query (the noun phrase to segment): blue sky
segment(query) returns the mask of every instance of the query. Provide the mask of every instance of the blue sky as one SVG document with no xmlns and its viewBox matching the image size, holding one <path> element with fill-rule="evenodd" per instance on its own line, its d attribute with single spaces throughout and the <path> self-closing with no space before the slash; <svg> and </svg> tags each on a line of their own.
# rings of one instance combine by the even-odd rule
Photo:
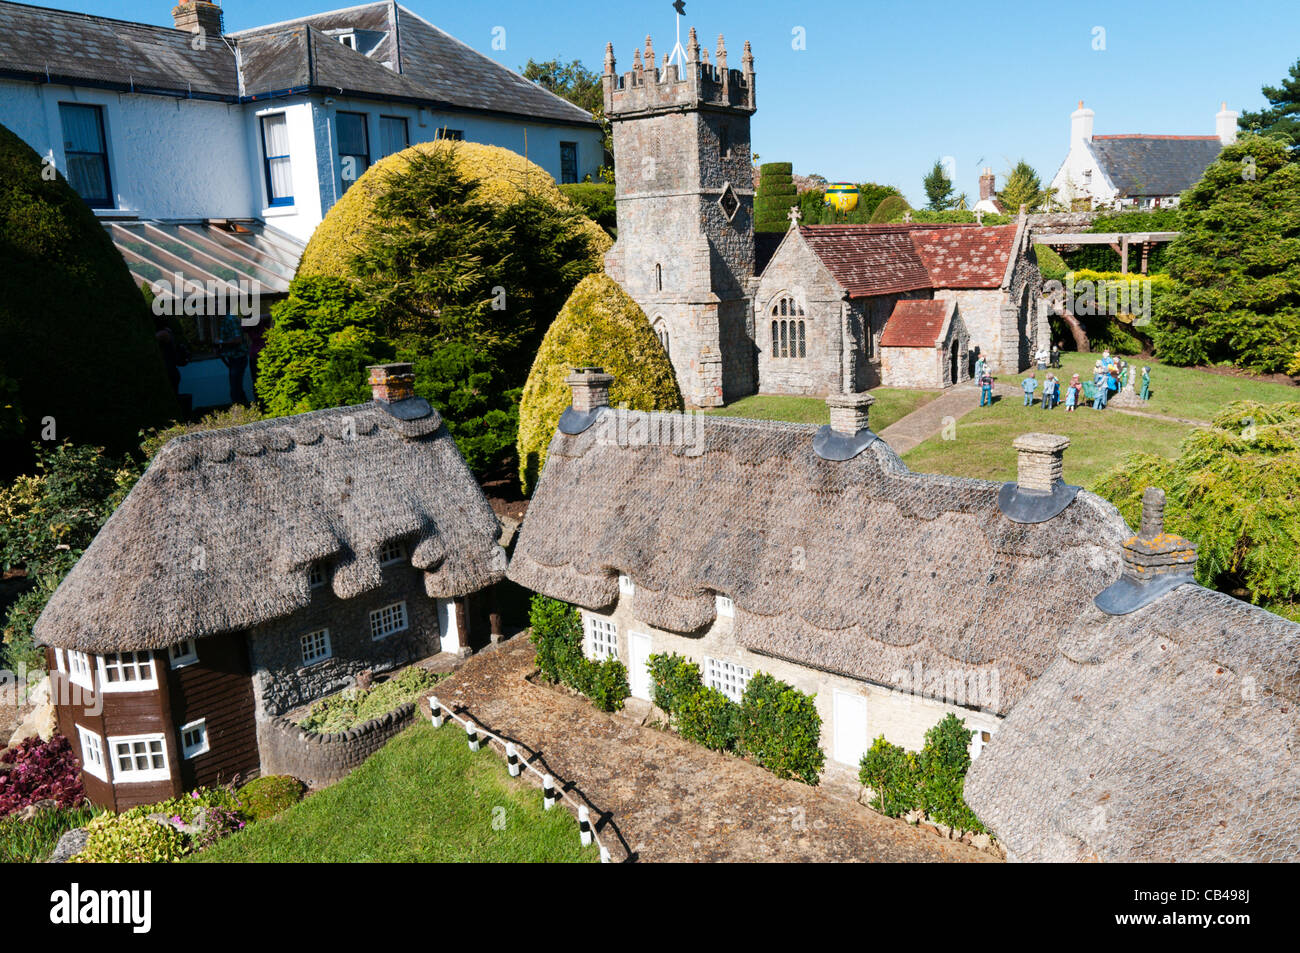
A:
<svg viewBox="0 0 1300 953">
<path fill-rule="evenodd" d="M 1069 115 L 1079 98 L 1096 111 L 1095 133 L 1212 134 L 1220 100 L 1237 110 L 1262 106 L 1261 83 L 1276 84 L 1300 55 L 1300 11 L 1295 0 L 1244 0 L 1231 4 L 1189 0 L 1089 0 L 1085 3 L 1011 3 L 1004 0 L 935 0 L 922 4 L 893 0 L 805 0 L 799 4 L 732 0 L 687 0 L 685 25 L 694 25 L 710 51 L 724 32 L 732 65 L 737 67 L 744 39 L 752 41 L 758 76 L 758 110 L 753 123 L 754 148 L 764 161 L 792 161 L 798 173 L 819 173 L 832 180 L 877 181 L 897 185 L 915 204 L 924 198 L 920 181 L 937 157 L 953 157 L 959 190 L 977 198 L 979 168 L 989 164 L 1000 177 L 1022 155 L 1048 180 L 1063 159 L 1068 145 Z M 529 0 L 408 0 L 402 5 L 515 70 L 531 58 L 581 59 L 591 69 L 600 71 L 605 41 L 613 41 L 621 70 L 629 68 L 633 50 L 651 32 L 660 57 L 672 47 L 675 16 L 669 0 L 574 0 L 562 4 Z M 234 30 L 349 5 L 346 0 L 224 0 L 227 29 Z M 50 0 L 48 5 L 145 22 L 170 23 L 171 0 Z M 505 51 L 491 49 L 495 27 L 505 27 Z M 793 49 L 795 28 L 802 28 L 806 49 Z"/>
</svg>

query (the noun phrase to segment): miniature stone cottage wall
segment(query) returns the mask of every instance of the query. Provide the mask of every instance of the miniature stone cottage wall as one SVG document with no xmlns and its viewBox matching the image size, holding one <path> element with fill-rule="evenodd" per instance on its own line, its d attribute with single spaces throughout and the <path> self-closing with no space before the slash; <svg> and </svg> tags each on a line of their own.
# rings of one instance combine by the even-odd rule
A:
<svg viewBox="0 0 1300 953">
<path fill-rule="evenodd" d="M 416 720 L 417 705 L 408 703 L 395 710 L 346 732 L 320 733 L 309 731 L 283 718 L 277 717 L 258 723 L 258 743 L 261 751 L 263 775 L 285 774 L 295 777 L 314 787 L 339 781 Z"/>
</svg>

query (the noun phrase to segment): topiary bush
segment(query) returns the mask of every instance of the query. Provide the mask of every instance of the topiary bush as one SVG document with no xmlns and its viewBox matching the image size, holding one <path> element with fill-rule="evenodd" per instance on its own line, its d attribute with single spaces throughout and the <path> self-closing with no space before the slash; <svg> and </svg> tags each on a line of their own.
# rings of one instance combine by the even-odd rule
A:
<svg viewBox="0 0 1300 953">
<path fill-rule="evenodd" d="M 956 830 L 982 832 L 986 829 L 964 801 L 964 780 L 970 764 L 969 746 L 973 732 L 965 727 L 965 721 L 950 713 L 926 733 L 924 747 L 918 758 L 918 783 L 920 807 L 931 818 Z"/>
<path fill-rule="evenodd" d="M 523 389 L 520 405 L 518 451 L 520 479 L 524 492 L 530 493 L 545 462 L 546 452 L 560 417 L 571 402 L 571 391 L 564 381 L 575 366 L 599 366 L 615 377 L 610 393 L 610 404 L 643 411 L 679 411 L 684 407 L 671 364 L 643 311 L 609 276 L 592 274 L 578 284 L 542 340 Z"/>
<path fill-rule="evenodd" d="M 237 797 L 243 813 L 254 822 L 264 820 L 274 816 L 301 800 L 306 787 L 299 779 L 286 775 L 269 775 L 252 780 L 238 790 Z"/>
<path fill-rule="evenodd" d="M 810 785 L 817 785 L 824 762 L 824 753 L 820 747 L 821 720 L 815 708 L 815 696 L 803 693 L 765 673 L 757 673 L 750 678 L 742 699 L 738 749 L 779 777 L 799 779 Z"/>
<path fill-rule="evenodd" d="M 11 767 L 0 775 L 0 819 L 39 801 L 53 800 L 59 808 L 71 808 L 85 803 L 85 795 L 80 775 L 80 765 L 67 738 L 57 732 L 48 742 L 36 737 L 29 738 L 6 750 L 0 757 L 0 762 Z"/>
<path fill-rule="evenodd" d="M 700 687 L 680 701 L 673 714 L 674 724 L 681 737 L 714 750 L 735 751 L 739 742 L 741 707 L 716 689 L 709 687 Z"/>
<path fill-rule="evenodd" d="M 860 761 L 859 780 L 872 789 L 874 796 L 869 806 L 890 817 L 900 817 L 920 806 L 919 774 L 920 770 L 917 755 L 889 742 L 881 734 Z"/>
<path fill-rule="evenodd" d="M 625 664 L 614 658 L 606 658 L 598 662 L 583 660 L 585 664 L 581 665 L 583 686 L 581 691 L 590 698 L 598 709 L 609 712 L 621 710 L 630 694 L 630 689 Z"/>
<path fill-rule="evenodd" d="M 155 335 L 152 315 L 118 251 L 95 214 L 59 174 L 50 179 L 39 155 L 9 130 L 0 126 L 0 335 L 0 377 L 16 383 L 16 405 L 6 414 L 9 433 L 21 417 L 25 436 L 15 435 L 1 447 L 6 465 L 22 459 L 52 417 L 55 437 L 102 445 L 116 453 L 132 448 L 140 428 L 161 425 L 177 412 Z"/>
<path fill-rule="evenodd" d="M 530 641 L 537 647 L 536 660 L 543 678 L 551 682 L 563 684 L 589 697 L 598 708 L 605 711 L 620 711 L 630 694 L 626 668 L 618 659 L 607 658 L 598 662 L 587 659 L 583 652 L 583 631 L 578 609 L 567 604 L 538 594 L 532 598 L 530 606 Z"/>
<path fill-rule="evenodd" d="M 889 195 L 882 200 L 871 215 L 869 222 L 873 224 L 889 223 L 897 218 L 901 218 L 902 214 L 910 209 L 910 205 L 902 195 Z"/>
<path fill-rule="evenodd" d="M 652 682 L 652 699 L 655 705 L 671 717 L 685 701 L 702 687 L 701 673 L 698 665 L 675 653 L 665 654 L 656 653 L 649 656 L 648 667 Z"/>
<path fill-rule="evenodd" d="M 784 233 L 789 227 L 788 213 L 790 208 L 798 203 L 798 193 L 792 177 L 793 166 L 790 162 L 764 163 L 759 167 L 760 179 L 754 200 L 754 230 L 758 233 Z"/>
</svg>

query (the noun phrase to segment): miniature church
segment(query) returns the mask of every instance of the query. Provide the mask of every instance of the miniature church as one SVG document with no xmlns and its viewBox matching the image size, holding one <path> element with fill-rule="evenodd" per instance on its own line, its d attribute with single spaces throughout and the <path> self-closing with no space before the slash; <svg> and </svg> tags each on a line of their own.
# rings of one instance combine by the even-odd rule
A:
<svg viewBox="0 0 1300 953">
<path fill-rule="evenodd" d="M 606 46 L 603 82 L 605 114 L 611 122 L 618 173 L 616 189 L 618 239 L 606 257 L 606 271 L 640 305 L 667 351 L 686 403 L 699 407 L 720 406 L 754 393 L 816 395 L 859 392 L 880 385 L 938 389 L 969 380 L 977 348 L 994 373 L 1015 373 L 1029 365 L 1033 353 L 1051 336 L 1040 302 L 1042 284 L 1024 215 L 1011 225 L 953 224 L 801 225 L 793 208 L 790 229 L 761 273 L 755 266 L 750 120 L 756 109 L 755 57 L 746 41 L 739 70 L 730 68 L 722 35 L 712 62 L 692 27 L 687 44 L 658 60 L 650 37 L 628 71 L 618 75 L 612 43 Z"/>
</svg>

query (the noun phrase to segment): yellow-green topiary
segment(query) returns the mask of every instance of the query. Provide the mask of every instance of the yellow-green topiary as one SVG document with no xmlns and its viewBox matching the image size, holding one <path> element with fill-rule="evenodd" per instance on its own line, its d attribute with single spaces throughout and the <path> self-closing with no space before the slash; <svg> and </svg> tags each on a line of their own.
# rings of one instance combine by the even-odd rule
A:
<svg viewBox="0 0 1300 953">
<path fill-rule="evenodd" d="M 552 198 L 557 205 L 572 206 L 552 177 L 536 164 L 507 149 L 468 141 L 441 140 L 418 144 L 377 161 L 355 182 L 327 214 L 310 239 L 300 262 L 298 276 L 340 276 L 348 274 L 353 256 L 359 251 L 370 223 L 374 221 L 373 207 L 378 193 L 389 174 L 399 173 L 407 167 L 414 153 L 450 149 L 458 175 L 477 184 L 476 197 L 506 206 L 529 194 Z M 600 226 L 584 218 L 580 227 L 590 236 L 589 245 L 597 268 L 603 267 L 603 257 L 612 245 L 612 239 Z"/>
<path fill-rule="evenodd" d="M 615 378 L 610 393 L 610 404 L 636 410 L 681 410 L 684 404 L 670 363 L 643 310 L 610 278 L 603 273 L 586 276 L 576 287 L 544 337 L 525 384 L 520 406 L 518 449 L 521 483 L 525 493 L 530 493 L 545 462 L 547 448 L 561 415 L 571 402 L 571 391 L 564 381 L 574 367 L 599 366 Z"/>
</svg>

